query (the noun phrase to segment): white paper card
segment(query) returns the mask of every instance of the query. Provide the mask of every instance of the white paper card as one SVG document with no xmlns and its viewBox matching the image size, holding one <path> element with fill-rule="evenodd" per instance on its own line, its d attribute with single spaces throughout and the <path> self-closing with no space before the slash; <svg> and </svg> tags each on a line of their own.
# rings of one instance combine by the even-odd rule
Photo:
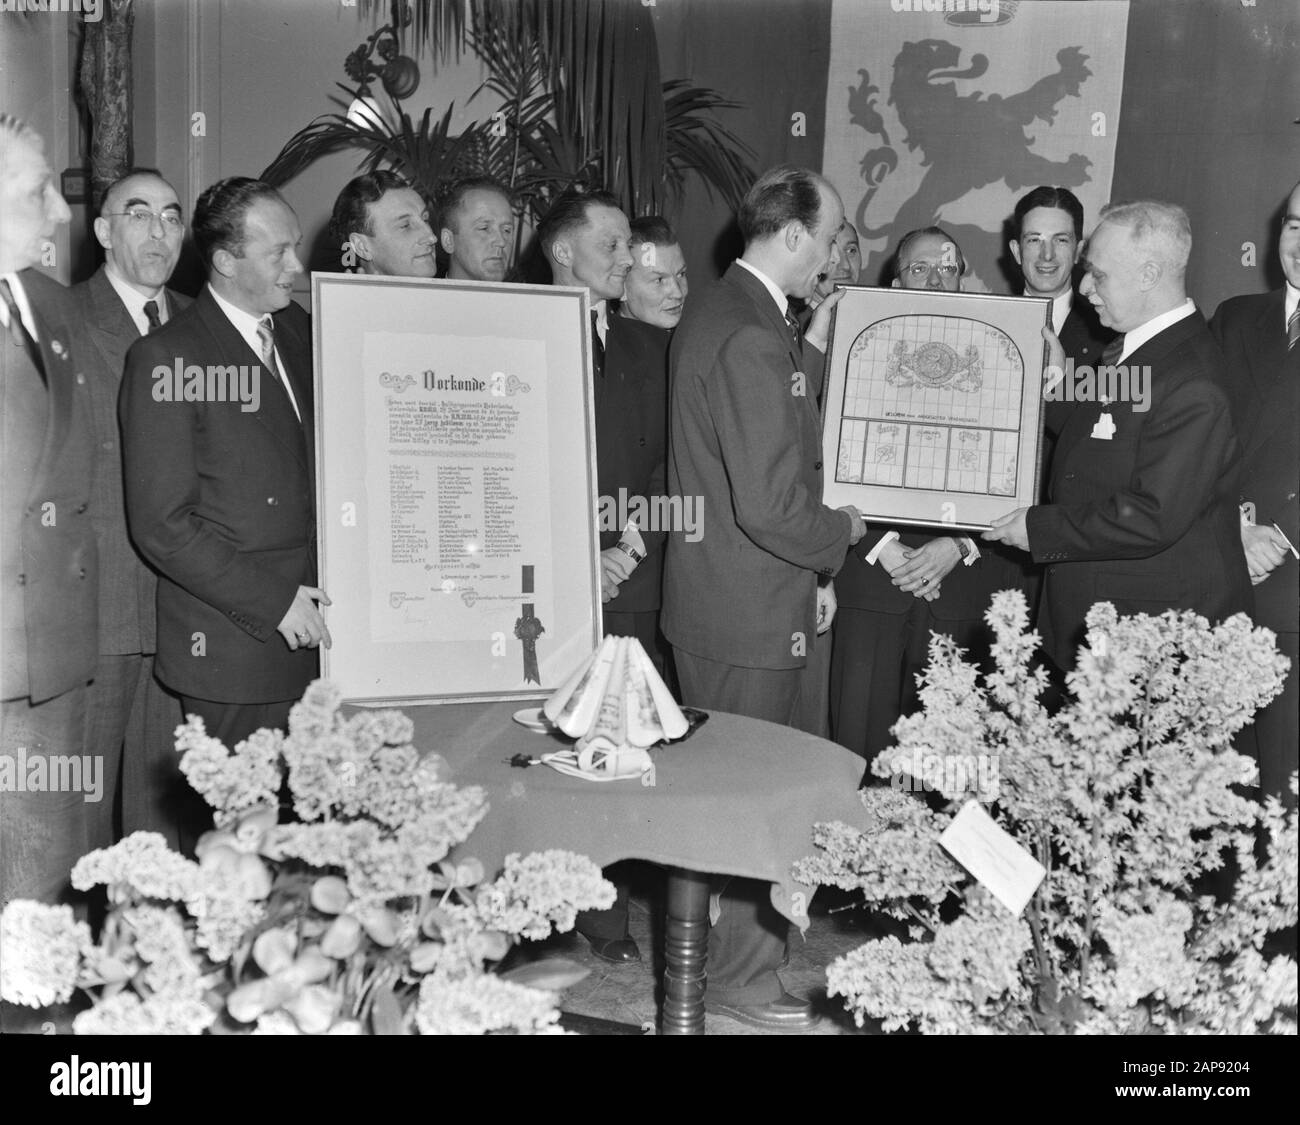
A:
<svg viewBox="0 0 1300 1125">
<path fill-rule="evenodd" d="M 987 889 L 1014 914 L 1020 914 L 1045 876 L 1046 869 L 1009 834 L 988 815 L 975 799 L 966 803 L 940 838 L 941 845 Z"/>
</svg>

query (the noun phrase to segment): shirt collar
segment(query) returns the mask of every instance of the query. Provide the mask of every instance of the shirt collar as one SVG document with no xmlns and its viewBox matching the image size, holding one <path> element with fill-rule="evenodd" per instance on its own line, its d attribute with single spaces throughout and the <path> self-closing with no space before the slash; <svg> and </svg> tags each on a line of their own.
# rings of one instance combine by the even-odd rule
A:
<svg viewBox="0 0 1300 1125">
<path fill-rule="evenodd" d="M 738 258 L 736 263 L 751 273 L 762 283 L 777 305 L 782 317 L 786 316 L 789 305 L 788 298 L 770 278 L 760 270 L 742 258 Z"/>
<path fill-rule="evenodd" d="M 595 317 L 595 329 L 602 346 L 606 344 L 609 324 L 608 301 L 603 299 L 592 304 L 591 310 Z"/>
<path fill-rule="evenodd" d="M 1284 324 L 1289 323 L 1291 317 L 1300 305 L 1300 289 L 1298 289 L 1288 281 L 1285 288 L 1284 309 Z"/>
<path fill-rule="evenodd" d="M 255 355 L 261 355 L 261 342 L 258 333 L 258 326 L 267 314 L 260 318 L 234 305 L 224 298 L 209 284 L 208 289 L 223 313 L 252 349 Z"/>
<path fill-rule="evenodd" d="M 1071 310 L 1074 295 L 1072 288 L 1067 288 L 1062 292 L 1052 299 L 1052 331 L 1058 336 Z M 1041 295 L 1031 291 L 1027 286 L 1022 293 L 1027 297 L 1040 297 Z"/>
<path fill-rule="evenodd" d="M 1124 345 L 1123 350 L 1115 362 L 1120 363 L 1144 344 L 1163 331 L 1191 315 L 1197 310 L 1191 298 L 1187 298 L 1182 304 L 1151 319 L 1139 327 L 1124 334 Z"/>
<path fill-rule="evenodd" d="M 169 319 L 167 303 L 164 288 L 160 288 L 155 296 L 147 297 L 138 291 L 116 272 L 110 264 L 105 262 L 106 277 L 125 306 L 133 321 L 143 334 L 149 334 L 148 319 L 143 309 L 148 300 L 154 300 L 158 308 L 160 320 L 164 322 Z"/>
<path fill-rule="evenodd" d="M 11 292 L 17 305 L 25 326 L 31 338 L 39 343 L 41 338 L 33 311 L 22 284 L 18 273 L 10 273 L 2 275 L 2 279 L 8 283 Z M 0 316 L 7 325 L 8 311 L 0 301 Z"/>
</svg>

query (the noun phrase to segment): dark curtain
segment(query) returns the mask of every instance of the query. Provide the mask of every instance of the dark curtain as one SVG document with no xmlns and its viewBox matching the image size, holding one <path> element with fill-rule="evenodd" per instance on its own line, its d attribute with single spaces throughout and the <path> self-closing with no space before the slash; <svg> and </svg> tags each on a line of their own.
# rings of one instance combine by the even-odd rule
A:
<svg viewBox="0 0 1300 1125">
<path fill-rule="evenodd" d="M 829 56 L 830 0 L 668 0 L 652 6 L 659 43 L 662 78 L 682 78 L 713 89 L 742 105 L 741 109 L 720 112 L 719 118 L 755 149 L 754 167 L 758 172 L 783 161 L 820 169 L 824 142 L 824 113 Z M 715 198 L 711 200 L 699 180 L 693 177 L 674 218 L 687 261 L 689 277 L 698 285 L 717 275 L 742 249 L 730 209 Z M 792 134 L 794 113 L 805 114 L 806 136 Z"/>
<path fill-rule="evenodd" d="M 1208 317 L 1227 296 L 1275 288 L 1283 282 L 1275 253 L 1283 204 L 1300 173 L 1300 3 L 1291 0 L 1260 0 L 1254 7 L 1208 0 L 1142 0 L 1131 4 L 1112 199 L 1159 198 L 1183 204 L 1191 217 L 1194 245 L 1188 280 L 1189 293 Z M 1257 265 L 1242 265 L 1243 244 L 1257 245 Z"/>
</svg>

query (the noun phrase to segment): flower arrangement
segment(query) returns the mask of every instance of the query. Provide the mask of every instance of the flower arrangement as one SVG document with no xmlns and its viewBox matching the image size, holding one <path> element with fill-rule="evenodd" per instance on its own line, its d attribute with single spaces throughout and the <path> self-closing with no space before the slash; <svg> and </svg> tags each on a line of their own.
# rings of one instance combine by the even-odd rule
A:
<svg viewBox="0 0 1300 1125">
<path fill-rule="evenodd" d="M 502 875 L 489 883 L 478 860 L 446 861 L 450 848 L 464 841 L 488 811 L 482 789 L 450 785 L 444 758 L 415 750 L 410 719 L 396 711 L 366 711 L 342 718 L 337 688 L 317 680 L 291 712 L 288 733 L 261 730 L 229 752 L 193 715 L 176 733 L 182 771 L 214 811 L 215 830 L 202 836 L 193 861 L 169 850 L 162 836 L 141 831 L 79 860 L 71 874 L 76 889 L 105 886 L 110 910 L 97 941 L 69 907 L 16 900 L 0 916 L 0 996 L 35 1008 L 68 1001 L 80 987 L 94 1002 L 73 1021 L 76 1034 L 195 1034 L 211 1030 L 294 1034 L 548 1032 L 558 1030 L 557 991 L 585 976 L 585 969 L 565 961 L 536 962 L 504 973 L 493 972 L 516 941 L 572 928 L 578 910 L 611 906 L 615 891 L 589 859 L 561 851 L 507 856 Z M 278 800 L 286 782 L 297 822 L 280 824 Z"/>
<path fill-rule="evenodd" d="M 986 618 L 995 632 L 994 669 L 981 679 L 949 637 L 934 637 L 921 694 L 923 709 L 895 726 L 897 744 L 877 757 L 871 770 L 895 784 L 861 791 L 870 820 L 865 833 L 839 823 L 816 826 L 817 854 L 796 865 L 800 880 L 862 890 L 866 903 L 906 924 L 906 934 L 869 941 L 828 967 L 828 990 L 842 997 L 857 1019 L 880 1018 L 886 1031 L 913 1027 L 928 1033 L 1029 1032 L 1294 1032 L 1298 966 L 1292 956 L 1265 957 L 1266 935 L 1297 923 L 1297 816 L 1272 797 L 1260 805 L 1240 788 L 1258 782 L 1255 763 L 1232 749 L 1232 738 L 1281 688 L 1289 662 L 1277 653 L 1272 634 L 1238 615 L 1213 628 L 1190 611 L 1120 617 L 1108 602 L 1093 606 L 1076 669 L 1067 678 L 1071 699 L 1053 715 L 1039 702 L 1048 677 L 1030 663 L 1037 643 L 1021 593 L 996 594 Z M 958 807 L 973 796 L 1047 871 L 1021 916 L 1005 908 L 951 859 L 938 842 Z M 1225 851 L 1236 859 L 1236 879 L 1228 899 L 1204 892 L 1204 878 L 1222 865 Z M 905 791 L 923 782 L 948 802 L 942 811 Z M 954 769 L 974 757 L 995 762 L 995 770 Z"/>
</svg>

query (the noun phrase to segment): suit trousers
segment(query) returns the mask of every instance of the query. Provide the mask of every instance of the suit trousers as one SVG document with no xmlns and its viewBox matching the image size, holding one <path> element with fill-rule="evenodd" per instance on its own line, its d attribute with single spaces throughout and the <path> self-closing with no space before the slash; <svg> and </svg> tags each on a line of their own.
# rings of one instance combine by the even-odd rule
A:
<svg viewBox="0 0 1300 1125">
<path fill-rule="evenodd" d="M 833 638 L 829 631 L 815 638 L 814 646 L 808 654 L 800 693 L 799 708 L 792 726 L 822 738 L 830 738 L 830 681 Z"/>
<path fill-rule="evenodd" d="M 155 680 L 153 654 L 100 654 L 94 682 L 90 685 L 86 719 L 86 752 L 103 755 L 106 798 L 99 806 L 94 832 L 94 847 L 107 847 L 120 837 L 140 830 L 163 834 L 173 850 L 182 850 L 181 812 L 198 800 L 179 768 L 180 755 L 175 750 L 175 729 L 184 722 L 180 700 Z"/>
<path fill-rule="evenodd" d="M 870 764 L 880 752 L 896 742 L 891 732 L 898 719 L 919 709 L 917 677 L 928 665 L 931 633 L 948 634 L 983 667 L 987 666 L 993 633 L 981 618 L 948 621 L 935 619 L 926 601 L 918 599 L 906 613 L 896 614 L 841 606 L 836 614 L 830 684 L 831 738 L 865 759 L 870 780 Z"/>
<path fill-rule="evenodd" d="M 708 998 L 732 1005 L 759 1005 L 778 999 L 784 990 L 776 972 L 787 949 L 789 922 L 771 905 L 771 883 L 736 876 L 713 884 L 720 889 L 719 915 L 710 928 L 707 957 Z M 728 712 L 806 730 L 800 723 L 816 708 L 808 700 L 817 695 L 814 678 L 804 669 L 754 669 L 727 665 L 675 649 L 674 653 L 684 705 Z"/>
<path fill-rule="evenodd" d="M 0 788 L 0 907 L 14 899 L 31 899 L 48 904 L 80 903 L 71 888 L 69 873 L 76 860 L 92 849 L 92 831 L 97 818 L 97 805 L 112 797 L 101 785 L 97 794 L 89 781 L 103 778 L 102 763 L 85 763 L 83 745 L 87 688 L 81 686 L 35 705 L 27 697 L 0 702 L 0 749 L 10 770 L 12 785 Z M 65 768 L 56 769 L 48 759 L 61 758 Z M 70 783 L 80 781 L 80 788 L 75 790 Z M 77 758 L 75 773 L 71 760 Z"/>
<path fill-rule="evenodd" d="M 1257 742 L 1260 777 L 1259 797 L 1278 796 L 1285 808 L 1294 809 L 1298 800 L 1289 787 L 1289 775 L 1300 767 L 1300 694 L 1296 688 L 1300 673 L 1300 633 L 1279 631 L 1276 635 L 1278 650 L 1292 662 L 1281 694 L 1254 716 L 1254 725 Z"/>
</svg>

